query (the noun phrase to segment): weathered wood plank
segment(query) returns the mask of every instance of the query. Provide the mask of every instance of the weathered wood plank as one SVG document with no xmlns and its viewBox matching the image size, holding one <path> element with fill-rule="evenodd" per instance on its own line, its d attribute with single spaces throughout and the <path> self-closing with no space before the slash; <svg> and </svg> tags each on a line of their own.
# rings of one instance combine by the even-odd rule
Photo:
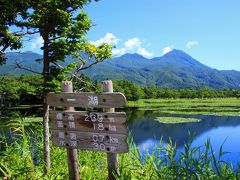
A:
<svg viewBox="0 0 240 180">
<path fill-rule="evenodd" d="M 80 123 L 73 121 L 50 121 L 51 128 L 54 130 L 61 130 L 70 131 L 89 132 L 103 133 L 118 134 L 126 134 L 126 136 L 128 132 L 126 127 L 122 124 L 100 123 L 86 122 L 78 122 Z"/>
<path fill-rule="evenodd" d="M 103 93 L 99 94 L 93 93 L 49 93 L 47 96 L 47 103 L 51 106 L 58 106 L 67 107 L 71 106 L 78 107 L 96 107 L 100 108 L 107 107 L 123 107 L 126 103 L 126 97 L 121 93 L 115 92 L 117 93 Z"/>
<path fill-rule="evenodd" d="M 88 150 L 105 152 L 118 153 L 123 153 L 128 152 L 128 145 L 126 141 L 127 136 L 125 135 L 114 134 L 98 133 L 86 133 L 82 132 L 70 131 L 52 130 L 52 141 L 54 146 L 70 148 L 76 148 L 84 150 Z"/>
<path fill-rule="evenodd" d="M 50 120 L 54 121 L 58 120 L 69 121 L 74 121 L 77 123 L 93 122 L 97 123 L 98 122 L 116 124 L 122 124 L 126 122 L 126 113 L 124 112 L 105 113 L 101 112 L 97 112 L 81 111 L 50 111 L 49 114 Z"/>
</svg>

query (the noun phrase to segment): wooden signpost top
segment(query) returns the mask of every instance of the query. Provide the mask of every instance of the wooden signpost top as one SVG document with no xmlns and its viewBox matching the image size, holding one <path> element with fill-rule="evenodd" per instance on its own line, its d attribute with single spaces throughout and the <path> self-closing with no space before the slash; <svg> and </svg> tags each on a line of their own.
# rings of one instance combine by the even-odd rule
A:
<svg viewBox="0 0 240 180">
<path fill-rule="evenodd" d="M 78 93 L 65 93 L 61 92 L 63 93 L 49 93 L 47 96 L 47 104 L 51 106 L 60 106 L 67 107 L 71 106 L 76 107 L 95 107 L 102 108 L 117 107 L 115 108 L 123 107 L 126 103 L 126 98 L 123 94 L 118 92 L 110 93 L 99 93 L 101 94 L 93 93 L 82 93 L 84 92 Z"/>
</svg>

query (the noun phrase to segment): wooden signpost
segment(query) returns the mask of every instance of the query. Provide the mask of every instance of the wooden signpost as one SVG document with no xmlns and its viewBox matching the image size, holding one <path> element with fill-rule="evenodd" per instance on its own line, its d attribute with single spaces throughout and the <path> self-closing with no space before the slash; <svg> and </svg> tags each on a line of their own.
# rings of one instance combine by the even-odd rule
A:
<svg viewBox="0 0 240 180">
<path fill-rule="evenodd" d="M 117 153 L 124 153 L 128 152 L 128 145 L 126 142 L 128 132 L 124 124 L 126 121 L 126 114 L 123 112 L 114 112 L 114 107 L 121 107 L 125 105 L 126 99 L 122 93 L 113 93 L 111 89 L 109 92 L 104 92 L 99 94 L 93 93 L 70 93 L 65 92 L 59 93 L 49 93 L 47 97 L 47 105 L 58 107 L 65 107 L 65 110 L 61 111 L 50 111 L 49 114 L 52 131 L 52 141 L 54 146 L 63 147 L 69 149 L 78 149 L 95 151 L 108 152 L 108 163 L 109 179 L 115 179 L 113 172 L 118 173 Z M 73 107 L 104 108 L 103 112 L 85 111 L 74 111 Z M 79 179 L 79 177 L 69 175 L 70 179 Z M 109 82 L 112 87 L 112 81 L 104 81 L 103 85 Z M 78 167 L 76 167 L 77 171 Z"/>
<path fill-rule="evenodd" d="M 101 108 L 108 107 L 108 108 L 112 107 L 116 107 L 116 108 L 125 106 L 126 100 L 125 96 L 121 93 L 115 92 L 117 93 L 103 93 L 99 94 L 93 93 L 85 93 L 81 92 L 83 93 L 49 93 L 47 96 L 47 104 L 51 106 L 60 106 L 67 107 L 71 106 L 78 107 L 92 107 L 92 108 L 96 107 Z"/>
</svg>

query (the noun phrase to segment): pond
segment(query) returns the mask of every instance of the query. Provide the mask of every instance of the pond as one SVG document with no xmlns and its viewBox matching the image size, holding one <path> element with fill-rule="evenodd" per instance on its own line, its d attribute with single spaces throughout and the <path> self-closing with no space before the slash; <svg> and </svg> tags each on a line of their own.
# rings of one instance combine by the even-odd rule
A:
<svg viewBox="0 0 240 180">
<path fill-rule="evenodd" d="M 171 138 L 172 142 L 177 144 L 177 153 L 181 153 L 184 149 L 184 145 L 188 140 L 189 133 L 191 135 L 195 135 L 192 146 L 197 147 L 202 146 L 209 139 L 210 139 L 213 150 L 216 154 L 217 158 L 221 145 L 223 145 L 223 151 L 228 153 L 224 155 L 221 159 L 229 163 L 233 163 L 234 169 L 237 169 L 237 164 L 240 163 L 240 143 L 239 139 L 240 135 L 240 116 L 218 116 L 196 115 L 187 115 L 167 114 L 163 114 L 158 111 L 148 110 L 139 110 L 136 108 L 130 108 L 126 110 L 128 118 L 127 125 L 134 142 L 139 149 L 140 153 L 144 156 L 147 152 L 150 153 L 154 150 L 154 147 L 160 146 L 164 146 L 169 143 L 169 138 Z M 201 120 L 198 122 L 180 123 L 174 124 L 167 124 L 156 121 L 157 118 L 162 117 L 168 117 L 196 118 Z M 11 133 L 6 128 L 1 128 L 1 131 L 10 136 Z M 159 143 L 162 138 L 162 144 Z M 33 113 L 36 115 L 37 113 Z"/>
<path fill-rule="evenodd" d="M 222 160 L 229 163 L 233 163 L 234 169 L 237 169 L 237 164 L 240 163 L 240 143 L 239 139 L 240 135 L 240 117 L 236 116 L 218 116 L 196 115 L 187 115 L 161 114 L 160 112 L 151 110 L 145 111 L 134 109 L 127 111 L 128 117 L 128 127 L 133 139 L 139 150 L 142 155 L 146 153 L 146 152 L 151 153 L 154 149 L 154 147 L 161 145 L 165 145 L 169 142 L 169 138 L 171 138 L 172 142 L 176 144 L 178 153 L 184 151 L 184 145 L 188 140 L 188 134 L 195 135 L 192 145 L 194 147 L 198 147 L 203 145 L 209 139 L 211 143 L 213 150 L 216 154 L 216 158 L 218 156 L 221 145 L 223 145 L 223 151 L 228 153 L 224 155 L 221 159 Z M 177 117 L 192 118 L 196 118 L 201 120 L 198 122 L 180 123 L 174 124 L 166 124 L 156 121 L 156 118 L 161 117 L 167 117 L 165 116 Z M 160 144 L 160 140 L 162 137 L 162 144 Z"/>
</svg>

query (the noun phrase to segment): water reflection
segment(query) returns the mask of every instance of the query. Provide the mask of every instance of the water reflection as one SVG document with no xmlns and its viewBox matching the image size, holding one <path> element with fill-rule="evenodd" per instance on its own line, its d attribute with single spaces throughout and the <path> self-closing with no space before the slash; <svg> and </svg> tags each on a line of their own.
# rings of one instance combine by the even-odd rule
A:
<svg viewBox="0 0 240 180">
<path fill-rule="evenodd" d="M 193 146 L 199 146 L 203 145 L 209 138 L 213 149 L 216 153 L 218 155 L 220 147 L 223 143 L 223 150 L 231 153 L 224 155 L 223 160 L 234 164 L 235 168 L 238 162 L 240 164 L 240 145 L 239 141 L 240 131 L 240 117 L 228 116 L 217 116 L 195 115 L 176 115 L 162 114 L 156 111 L 140 111 L 136 109 L 130 109 L 127 111 L 128 119 L 128 127 L 133 137 L 134 141 L 139 148 L 141 153 L 145 153 L 146 151 L 151 152 L 155 146 L 160 145 L 160 140 L 162 137 L 163 145 L 169 142 L 169 138 L 176 144 L 179 152 L 183 150 L 183 145 L 187 142 L 188 138 L 188 133 L 195 134 L 195 138 L 193 142 Z M 180 117 L 191 118 L 195 118 L 202 120 L 199 122 L 184 123 L 172 124 L 168 124 L 160 123 L 154 120 L 155 119 L 162 116 Z"/>
</svg>

